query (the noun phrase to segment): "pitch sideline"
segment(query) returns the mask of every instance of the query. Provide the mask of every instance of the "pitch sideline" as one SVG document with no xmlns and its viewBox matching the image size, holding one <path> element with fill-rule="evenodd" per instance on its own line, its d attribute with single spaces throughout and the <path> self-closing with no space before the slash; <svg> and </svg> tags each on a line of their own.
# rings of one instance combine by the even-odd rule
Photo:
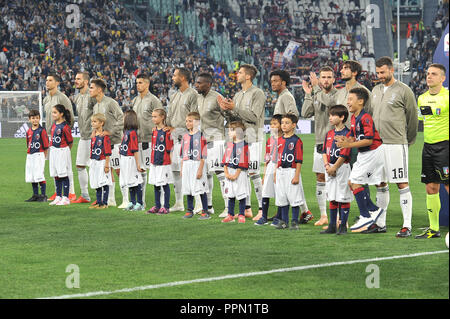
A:
<svg viewBox="0 0 450 319">
<path fill-rule="evenodd" d="M 318 264 L 285 268 L 274 269 L 265 271 L 253 272 L 227 275 L 215 277 L 204 278 L 182 281 L 171 282 L 130 288 L 126 288 L 112 291 L 101 291 L 85 293 L 64 295 L 58 296 L 39 298 L 37 299 L 59 299 L 82 298 L 97 296 L 131 292 L 177 286 L 195 283 L 209 282 L 230 279 L 248 277 L 278 273 L 295 271 L 345 265 L 361 263 L 373 262 L 396 259 L 417 257 L 437 254 L 448 253 L 448 250 L 442 250 L 440 251 L 426 252 L 404 255 L 385 257 L 379 257 L 367 259 L 356 260 Z"/>
</svg>

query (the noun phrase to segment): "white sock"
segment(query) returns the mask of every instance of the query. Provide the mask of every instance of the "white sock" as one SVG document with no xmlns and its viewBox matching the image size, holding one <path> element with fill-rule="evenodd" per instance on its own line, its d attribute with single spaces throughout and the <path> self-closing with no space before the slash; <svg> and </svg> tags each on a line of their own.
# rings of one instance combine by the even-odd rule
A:
<svg viewBox="0 0 450 319">
<path fill-rule="evenodd" d="M 221 190 L 222 197 L 224 201 L 224 205 L 226 210 L 228 207 L 228 201 L 227 197 L 226 197 L 224 192 L 225 184 L 225 176 L 223 172 L 220 172 L 217 176 Z"/>
<path fill-rule="evenodd" d="M 173 171 L 174 183 L 174 190 L 176 202 L 177 204 L 179 203 L 183 203 L 182 188 L 182 180 L 179 171 Z"/>
<path fill-rule="evenodd" d="M 69 194 L 74 194 L 75 192 L 74 186 L 73 171 L 70 169 L 68 173 L 69 181 Z"/>
<path fill-rule="evenodd" d="M 257 175 L 253 175 L 249 178 L 253 181 L 253 184 L 258 202 L 259 208 L 260 209 L 262 209 L 262 180 L 260 175 L 258 173 Z"/>
<path fill-rule="evenodd" d="M 142 197 L 143 205 L 145 208 L 146 204 L 145 198 L 146 196 L 146 192 L 147 176 L 147 171 L 141 173 L 143 179 L 143 183 L 141 184 L 142 190 Z"/>
<path fill-rule="evenodd" d="M 213 175 L 207 175 L 208 186 L 209 190 L 207 194 L 208 207 L 212 207 L 213 206 L 212 201 L 213 186 L 214 187 Z"/>
<path fill-rule="evenodd" d="M 412 213 L 412 195 L 409 187 L 405 187 L 407 188 L 401 189 L 399 190 L 400 196 L 400 204 L 403 216 L 403 227 L 408 227 L 411 231 L 412 225 L 411 227 Z"/>
<path fill-rule="evenodd" d="M 88 173 L 86 167 L 82 167 L 84 168 L 77 168 L 78 174 L 78 178 L 80 186 L 81 194 L 82 197 L 87 200 L 90 201 L 90 198 L 88 190 Z"/>
<path fill-rule="evenodd" d="M 124 203 L 128 203 L 129 201 L 129 188 L 125 186 L 120 188 L 121 190 L 123 200 L 121 201 Z"/>
<path fill-rule="evenodd" d="M 108 204 L 111 201 L 115 201 L 115 188 L 116 182 L 112 182 L 112 184 L 109 188 Z"/>
<path fill-rule="evenodd" d="M 386 223 L 386 218 L 387 208 L 389 204 L 390 198 L 389 187 L 388 185 L 384 187 L 377 187 L 376 201 L 376 205 L 384 210 L 382 214 L 379 216 L 376 224 L 380 227 L 385 227 Z"/>
<path fill-rule="evenodd" d="M 301 187 L 301 192 L 303 199 L 304 199 L 303 204 L 300 205 L 300 212 L 303 213 L 307 213 L 305 212 L 309 211 L 306 201 L 306 200 L 303 187 Z"/>
<path fill-rule="evenodd" d="M 326 200 L 325 183 L 321 182 L 317 182 L 316 185 L 316 196 L 318 203 L 318 205 L 320 212 L 321 217 L 327 217 Z"/>
</svg>

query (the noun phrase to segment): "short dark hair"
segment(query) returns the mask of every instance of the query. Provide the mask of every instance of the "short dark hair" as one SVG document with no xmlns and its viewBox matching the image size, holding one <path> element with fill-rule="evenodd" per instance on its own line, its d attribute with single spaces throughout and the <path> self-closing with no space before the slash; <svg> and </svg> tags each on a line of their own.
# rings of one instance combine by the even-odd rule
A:
<svg viewBox="0 0 450 319">
<path fill-rule="evenodd" d="M 383 56 L 385 57 L 382 57 L 377 60 L 376 61 L 375 66 L 377 67 L 381 67 L 385 65 L 392 69 L 393 65 L 393 62 L 391 58 L 387 56 Z"/>
<path fill-rule="evenodd" d="M 332 72 L 334 77 L 335 75 L 334 69 L 329 66 L 324 66 L 320 68 L 319 73 L 320 76 L 320 73 L 325 72 Z"/>
<path fill-rule="evenodd" d="M 197 112 L 190 112 L 186 115 L 186 119 L 187 117 L 191 117 L 195 119 L 196 120 L 200 120 L 200 114 Z"/>
<path fill-rule="evenodd" d="M 89 81 L 90 79 L 89 72 L 85 71 L 81 72 L 82 71 L 76 73 L 82 75 L 83 79 Z"/>
<path fill-rule="evenodd" d="M 285 70 L 278 69 L 273 71 L 270 74 L 269 78 L 270 80 L 272 76 L 279 76 L 283 82 L 284 81 L 286 84 L 286 86 L 289 86 L 290 84 L 290 73 Z"/>
<path fill-rule="evenodd" d="M 92 83 L 96 86 L 100 88 L 104 93 L 106 89 L 106 83 L 101 79 L 94 79 L 90 81 L 92 82 L 90 83 Z"/>
<path fill-rule="evenodd" d="M 176 67 L 175 70 L 178 70 L 180 75 L 185 78 L 186 81 L 189 82 L 191 81 L 191 73 L 187 68 L 181 67 Z"/>
<path fill-rule="evenodd" d="M 348 60 L 343 63 L 344 67 L 345 65 L 349 67 L 352 73 L 357 71 L 356 78 L 361 74 L 362 70 L 362 66 L 359 62 L 352 60 Z"/>
<path fill-rule="evenodd" d="M 361 99 L 364 100 L 363 106 L 364 105 L 365 105 L 369 98 L 369 94 L 368 94 L 367 90 L 361 87 L 356 87 L 358 88 L 354 88 L 349 91 L 350 95 L 352 93 L 356 95 L 357 97 L 357 99 Z"/>
<path fill-rule="evenodd" d="M 239 67 L 244 69 L 246 74 L 249 75 L 250 75 L 252 81 L 256 76 L 258 72 L 255 66 L 248 64 L 244 64 Z"/>
<path fill-rule="evenodd" d="M 56 80 L 54 81 L 60 83 L 61 81 L 61 79 L 59 75 L 53 72 L 51 73 L 50 74 L 49 72 L 48 77 L 50 76 L 54 78 L 52 79 Z"/>
<path fill-rule="evenodd" d="M 200 77 L 206 79 L 208 83 L 212 83 L 213 82 L 213 78 L 211 74 L 209 73 L 203 72 L 205 73 L 201 73 L 198 75 L 198 79 Z"/>
<path fill-rule="evenodd" d="M 31 118 L 33 116 L 39 116 L 40 118 L 40 114 L 39 110 L 30 110 L 30 112 L 28 114 L 28 118 Z"/>
<path fill-rule="evenodd" d="M 276 114 L 272 116 L 271 121 L 274 120 L 278 121 L 281 125 L 281 123 L 282 115 L 280 114 Z"/>
<path fill-rule="evenodd" d="M 287 118 L 291 120 L 293 124 L 294 122 L 296 125 L 298 121 L 298 117 L 295 114 L 291 113 L 287 113 L 287 114 L 282 115 L 282 119 Z"/>
<path fill-rule="evenodd" d="M 141 73 L 137 75 L 136 78 L 137 79 L 142 79 L 146 80 L 150 82 L 150 76 L 148 74 L 144 73 Z"/>
<path fill-rule="evenodd" d="M 334 105 L 329 108 L 329 114 L 331 115 L 335 115 L 339 117 L 344 117 L 343 122 L 344 123 L 347 121 L 349 114 L 347 107 L 343 105 L 339 104 L 338 105 Z"/>
<path fill-rule="evenodd" d="M 440 69 L 445 75 L 446 71 L 446 67 L 443 65 L 438 63 L 434 63 L 430 65 L 429 68 L 432 67 Z"/>
</svg>

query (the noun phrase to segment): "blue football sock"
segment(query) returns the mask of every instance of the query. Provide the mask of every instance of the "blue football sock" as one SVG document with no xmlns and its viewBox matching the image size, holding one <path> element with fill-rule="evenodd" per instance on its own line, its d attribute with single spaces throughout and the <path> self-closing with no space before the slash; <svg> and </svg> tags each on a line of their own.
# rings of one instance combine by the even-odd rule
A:
<svg viewBox="0 0 450 319">
<path fill-rule="evenodd" d="M 262 201 L 262 217 L 266 219 L 267 221 L 268 217 L 268 211 L 270 202 L 270 198 L 263 198 Z"/>
<path fill-rule="evenodd" d="M 38 183 L 32 183 L 33 195 L 38 195 L 39 193 Z"/>
<path fill-rule="evenodd" d="M 136 186 L 136 190 L 137 202 L 138 203 L 141 205 L 143 205 L 143 201 L 142 196 L 143 198 L 142 185 L 140 184 Z"/>
<path fill-rule="evenodd" d="M 299 213 L 300 209 L 299 206 L 295 206 L 297 207 L 292 207 L 292 220 L 297 222 L 298 224 L 299 220 Z"/>
<path fill-rule="evenodd" d="M 286 206 L 281 207 L 281 219 L 287 224 L 289 224 L 289 208 L 290 206 L 288 205 Z"/>
<path fill-rule="evenodd" d="M 107 205 L 108 203 L 109 191 L 109 187 L 110 186 L 107 185 L 103 186 L 103 205 Z"/>
<path fill-rule="evenodd" d="M 234 198 L 229 198 L 228 201 L 228 214 L 232 216 L 234 216 L 235 202 L 235 198 L 233 197 Z"/>
<path fill-rule="evenodd" d="M 244 216 L 245 215 L 246 203 L 246 199 L 244 198 L 239 201 L 239 214 Z"/>
<path fill-rule="evenodd" d="M 42 195 L 46 195 L 46 181 L 43 181 L 39 183 L 40 185 L 41 193 Z"/>
<path fill-rule="evenodd" d="M 202 204 L 203 212 L 207 212 L 209 208 L 208 205 L 208 200 L 207 193 L 204 193 L 200 195 L 201 200 Z"/>
<path fill-rule="evenodd" d="M 169 209 L 170 203 L 170 188 L 169 184 L 167 184 L 163 186 L 164 192 L 164 208 Z"/>
<path fill-rule="evenodd" d="M 136 205 L 136 187 L 129 187 L 130 197 L 130 199 L 133 205 Z"/>
<path fill-rule="evenodd" d="M 356 189 L 353 191 L 355 198 L 357 202 L 358 207 L 360 211 L 360 215 L 364 217 L 370 218 L 369 209 L 368 211 L 367 202 L 367 194 L 364 189 L 365 188 L 359 187 L 361 188 Z"/>
<path fill-rule="evenodd" d="M 102 188 L 100 187 L 96 189 L 96 196 L 97 204 L 99 205 L 103 205 L 102 196 Z"/>
<path fill-rule="evenodd" d="M 194 196 L 190 195 L 187 195 L 187 211 L 189 212 L 193 212 L 194 206 Z"/>
<path fill-rule="evenodd" d="M 158 210 L 161 208 L 161 203 L 160 199 L 161 195 L 161 187 L 159 186 L 154 186 L 155 201 L 155 205 Z"/>
</svg>

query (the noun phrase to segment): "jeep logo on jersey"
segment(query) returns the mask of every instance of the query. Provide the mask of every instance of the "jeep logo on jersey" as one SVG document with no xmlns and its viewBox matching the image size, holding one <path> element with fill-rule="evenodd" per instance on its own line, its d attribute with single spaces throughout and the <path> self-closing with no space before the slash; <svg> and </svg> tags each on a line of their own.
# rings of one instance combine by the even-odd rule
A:
<svg viewBox="0 0 450 319">
<path fill-rule="evenodd" d="M 124 144 L 125 145 L 120 145 L 120 150 L 126 152 L 128 151 L 128 145 Z"/>
<path fill-rule="evenodd" d="M 155 145 L 153 148 L 154 150 L 160 152 L 164 152 L 165 150 L 165 146 L 162 144 L 161 144 L 157 146 Z"/>
</svg>

